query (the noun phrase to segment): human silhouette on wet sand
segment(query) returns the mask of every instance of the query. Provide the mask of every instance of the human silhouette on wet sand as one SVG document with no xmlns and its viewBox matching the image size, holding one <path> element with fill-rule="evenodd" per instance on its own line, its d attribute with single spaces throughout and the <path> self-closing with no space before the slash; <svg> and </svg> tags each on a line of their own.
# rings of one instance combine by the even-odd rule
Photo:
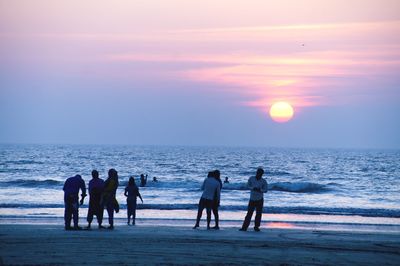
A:
<svg viewBox="0 0 400 266">
<path fill-rule="evenodd" d="M 111 168 L 108 172 L 108 177 L 106 181 L 105 180 L 104 188 L 102 196 L 102 203 L 101 203 L 107 210 L 109 223 L 109 227 L 106 229 L 114 229 L 114 210 L 117 214 L 119 211 L 119 205 L 117 200 L 116 199 L 116 191 L 118 187 L 119 183 L 118 178 L 118 174 L 116 170 Z"/>
<path fill-rule="evenodd" d="M 86 186 L 84 181 L 80 175 L 76 175 L 73 177 L 71 177 L 66 180 L 63 187 L 64 193 L 64 199 L 65 209 L 64 216 L 65 226 L 65 230 L 78 230 L 83 229 L 78 225 L 79 219 L 79 205 L 82 205 L 85 197 L 86 197 Z M 82 190 L 81 199 L 79 202 L 79 190 Z M 73 219 L 74 227 L 71 227 L 71 219 Z"/>
<path fill-rule="evenodd" d="M 207 216 L 207 229 L 210 229 L 211 216 L 211 212 L 214 206 L 215 202 L 219 202 L 220 191 L 221 187 L 220 183 L 214 176 L 215 172 L 209 172 L 207 178 L 205 179 L 201 188 L 203 191 L 203 193 L 200 199 L 198 207 L 198 212 L 195 226 L 192 228 L 195 229 L 199 227 L 200 220 L 204 209 L 205 208 L 206 208 Z"/>
<path fill-rule="evenodd" d="M 92 173 L 92 178 L 89 182 L 88 191 L 89 189 L 89 205 L 87 217 L 88 226 L 85 228 L 90 229 L 91 229 L 91 224 L 93 220 L 94 215 L 96 215 L 97 220 L 99 229 L 105 228 L 102 225 L 104 206 L 101 205 L 101 198 L 104 188 L 104 180 L 100 178 L 99 179 L 99 174 L 97 170 L 93 170 Z"/>
<path fill-rule="evenodd" d="M 127 198 L 127 224 L 130 225 L 130 218 L 132 215 L 132 225 L 135 225 L 136 212 L 137 202 L 137 198 L 138 196 L 143 204 L 143 200 L 140 193 L 139 194 L 139 189 L 136 184 L 133 176 L 131 176 L 129 180 L 128 186 L 126 186 L 124 194 Z"/>
<path fill-rule="evenodd" d="M 250 195 L 250 201 L 249 199 L 247 214 L 245 218 L 241 229 L 238 230 L 242 231 L 246 231 L 250 224 L 251 219 L 255 208 L 256 210 L 255 223 L 254 230 L 258 232 L 261 222 L 263 206 L 264 200 L 263 195 L 268 189 L 268 185 L 266 180 L 262 178 L 264 171 L 262 168 L 258 168 L 255 177 L 250 177 L 247 186 L 251 190 Z"/>
</svg>

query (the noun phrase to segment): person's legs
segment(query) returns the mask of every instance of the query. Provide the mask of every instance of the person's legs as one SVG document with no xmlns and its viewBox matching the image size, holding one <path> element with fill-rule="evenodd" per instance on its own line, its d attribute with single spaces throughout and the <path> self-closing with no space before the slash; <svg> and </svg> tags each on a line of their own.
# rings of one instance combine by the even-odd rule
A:
<svg viewBox="0 0 400 266">
<path fill-rule="evenodd" d="M 99 228 L 103 228 L 102 224 L 104 212 L 104 206 L 100 204 L 100 199 L 97 206 L 97 209 L 98 207 L 96 216 L 97 218 Z"/>
<path fill-rule="evenodd" d="M 255 227 L 254 227 L 256 231 L 258 231 L 260 226 L 261 222 L 263 207 L 263 199 L 256 201 L 256 210 L 255 223 Z"/>
<path fill-rule="evenodd" d="M 130 225 L 130 217 L 132 214 L 132 202 L 129 200 L 127 200 L 127 224 Z"/>
<path fill-rule="evenodd" d="M 135 225 L 136 211 L 137 203 L 138 202 L 134 201 L 132 207 L 132 214 L 131 212 L 132 216 L 132 225 Z"/>
<path fill-rule="evenodd" d="M 91 204 L 90 200 L 89 202 L 89 206 L 88 210 L 87 219 L 88 224 L 87 228 L 90 229 L 91 225 L 91 224 L 93 220 L 94 213 L 93 204 Z"/>
<path fill-rule="evenodd" d="M 215 201 L 212 209 L 215 220 L 215 227 L 213 228 L 218 229 L 219 229 L 219 218 L 218 207 L 218 203 L 216 202 Z"/>
<path fill-rule="evenodd" d="M 80 229 L 78 225 L 79 219 L 79 203 L 80 202 L 76 201 L 73 203 L 72 212 L 74 227 L 76 229 Z"/>
<path fill-rule="evenodd" d="M 207 229 L 210 229 L 211 215 L 212 210 L 213 206 L 213 201 L 211 200 L 206 199 L 205 201 L 205 205 L 207 214 Z"/>
<path fill-rule="evenodd" d="M 212 208 L 208 207 L 206 208 L 207 216 L 207 229 L 210 229 L 211 215 L 212 210 L 210 209 Z"/>
<path fill-rule="evenodd" d="M 249 200 L 248 208 L 246 216 L 241 229 L 245 231 L 249 227 L 250 223 L 255 207 L 254 201 Z"/>
<path fill-rule="evenodd" d="M 64 213 L 65 229 L 67 230 L 71 228 L 71 221 L 72 217 L 71 204 L 69 200 L 68 199 L 64 199 L 65 209 Z"/>
<path fill-rule="evenodd" d="M 203 198 L 200 198 L 200 200 L 198 206 L 198 212 L 195 226 L 193 227 L 195 228 L 199 227 L 200 220 L 202 215 L 202 213 L 205 207 L 205 203 Z"/>
<path fill-rule="evenodd" d="M 114 207 L 112 203 L 110 203 L 107 205 L 107 209 L 109 224 L 110 225 L 109 228 L 112 229 L 113 229 L 114 225 L 113 227 L 113 219 L 114 211 Z"/>
</svg>

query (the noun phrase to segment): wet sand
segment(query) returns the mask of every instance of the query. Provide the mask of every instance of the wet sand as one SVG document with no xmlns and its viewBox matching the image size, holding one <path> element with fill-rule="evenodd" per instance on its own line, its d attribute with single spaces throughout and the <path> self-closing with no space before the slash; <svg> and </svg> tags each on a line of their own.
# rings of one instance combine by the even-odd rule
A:
<svg viewBox="0 0 400 266">
<path fill-rule="evenodd" d="M 240 232 L 235 228 L 223 228 L 219 231 L 195 230 L 188 227 L 156 226 L 141 226 L 131 227 L 121 225 L 112 231 L 95 229 L 90 231 L 64 231 L 61 225 L 52 225 L 0 224 L 0 250 L 1 262 L 5 265 L 33 265 L 80 265 L 84 264 L 95 265 L 130 265 L 134 264 L 147 265 L 161 264 L 180 265 L 207 264 L 268 265 L 400 265 L 400 233 L 384 233 L 337 231 L 325 231 L 290 229 L 266 229 L 258 233 L 251 230 L 247 232 Z"/>
</svg>

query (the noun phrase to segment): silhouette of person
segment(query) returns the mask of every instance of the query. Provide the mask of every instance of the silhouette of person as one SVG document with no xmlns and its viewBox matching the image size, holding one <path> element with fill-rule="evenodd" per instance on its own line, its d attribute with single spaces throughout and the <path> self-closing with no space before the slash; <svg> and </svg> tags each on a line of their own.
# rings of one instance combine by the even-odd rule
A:
<svg viewBox="0 0 400 266">
<path fill-rule="evenodd" d="M 104 186 L 104 180 L 100 178 L 99 179 L 99 174 L 97 170 L 93 170 L 91 174 L 92 174 L 92 178 L 89 182 L 88 191 L 89 189 L 89 206 L 88 210 L 87 219 L 88 224 L 87 229 L 91 229 L 91 224 L 93 220 L 93 216 L 96 215 L 97 220 L 99 229 L 105 228 L 102 225 L 104 206 L 101 205 L 101 197 L 103 192 Z"/>
<path fill-rule="evenodd" d="M 76 175 L 73 177 L 71 177 L 66 180 L 63 187 L 64 195 L 65 213 L 64 211 L 65 230 L 79 230 L 82 228 L 78 226 L 79 218 L 79 205 L 82 205 L 86 196 L 86 186 L 84 181 L 80 175 Z M 81 195 L 81 199 L 79 202 L 79 189 L 82 193 Z M 71 219 L 73 219 L 74 227 L 71 227 Z"/>
<path fill-rule="evenodd" d="M 140 185 L 141 187 L 145 187 L 147 182 L 147 177 L 148 177 L 147 173 L 145 177 L 144 174 L 141 174 L 140 177 L 140 181 L 141 181 Z"/>
<path fill-rule="evenodd" d="M 203 193 L 200 199 L 198 207 L 198 212 L 195 226 L 192 228 L 195 229 L 199 227 L 200 220 L 204 209 L 205 208 L 206 208 L 207 216 L 207 229 L 210 230 L 211 212 L 213 205 L 214 200 L 220 201 L 219 200 L 219 198 L 215 200 L 215 196 L 221 195 L 220 194 L 220 184 L 214 177 L 214 172 L 209 172 L 207 177 L 204 181 L 201 188 L 203 191 Z"/>
<path fill-rule="evenodd" d="M 153 182 L 158 182 L 157 176 L 156 178 L 154 175 L 153 180 Z"/>
<path fill-rule="evenodd" d="M 226 184 L 229 183 L 228 177 L 225 177 L 224 183 Z"/>
<path fill-rule="evenodd" d="M 116 170 L 111 168 L 108 172 L 108 177 L 106 181 L 105 180 L 104 188 L 102 196 L 102 204 L 107 210 L 108 215 L 109 225 L 108 229 L 114 229 L 114 210 L 117 214 L 119 211 L 119 205 L 117 200 L 116 199 L 116 191 L 118 187 L 119 183 L 118 178 L 118 174 Z"/>
<path fill-rule="evenodd" d="M 239 231 L 246 231 L 250 223 L 254 210 L 255 208 L 256 210 L 255 223 L 254 230 L 258 232 L 261 222 L 263 206 L 264 200 L 263 195 L 268 189 L 268 185 L 266 180 L 262 177 L 265 171 L 261 168 L 258 168 L 255 177 L 250 177 L 247 186 L 251 190 L 250 195 L 250 201 L 249 199 L 247 214 L 244 220 L 242 227 Z"/>
<path fill-rule="evenodd" d="M 132 225 L 135 225 L 136 212 L 137 202 L 137 198 L 138 196 L 143 204 L 143 200 L 140 193 L 139 194 L 139 189 L 136 184 L 133 176 L 131 176 L 129 180 L 128 186 L 126 186 L 124 194 L 127 198 L 127 220 L 128 218 L 127 224 L 130 225 L 130 218 L 132 215 Z"/>
<path fill-rule="evenodd" d="M 218 209 L 220 205 L 220 195 L 222 188 L 222 182 L 220 176 L 220 172 L 219 170 L 215 170 L 213 173 L 213 177 L 218 181 L 220 187 L 219 190 L 215 190 L 215 194 L 214 197 L 212 210 L 215 220 L 215 226 L 212 228 L 218 230 L 219 230 L 219 216 Z"/>
</svg>

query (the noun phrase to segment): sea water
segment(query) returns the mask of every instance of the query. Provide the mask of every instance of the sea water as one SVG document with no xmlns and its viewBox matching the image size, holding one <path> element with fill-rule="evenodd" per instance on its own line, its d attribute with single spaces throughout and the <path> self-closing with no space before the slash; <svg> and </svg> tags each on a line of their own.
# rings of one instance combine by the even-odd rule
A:
<svg viewBox="0 0 400 266">
<path fill-rule="evenodd" d="M 147 214 L 156 213 L 158 218 L 178 219 L 193 218 L 188 215 L 194 216 L 201 193 L 201 185 L 209 170 L 220 169 L 222 181 L 228 176 L 230 182 L 223 185 L 220 210 L 231 219 L 239 219 L 247 208 L 249 193 L 246 184 L 249 177 L 254 175 L 257 167 L 263 167 L 269 190 L 265 197 L 264 213 L 272 215 L 316 215 L 320 218 L 328 215 L 392 218 L 400 218 L 400 150 L 299 149 L 279 148 L 190 147 L 170 146 L 56 145 L 4 145 L 0 146 L 0 218 L 15 217 L 62 217 L 63 201 L 63 183 L 69 177 L 80 174 L 87 184 L 91 178 L 91 170 L 98 169 L 101 178 L 106 179 L 108 169 L 115 168 L 118 172 L 120 184 L 117 197 L 122 209 L 126 208 L 123 191 L 130 176 L 134 176 L 139 185 L 139 174 L 148 174 L 147 186 L 139 188 L 145 203 L 138 206 L 139 210 L 146 210 Z M 86 215 L 87 199 L 81 214 Z M 157 177 L 158 182 L 152 182 L 153 176 Z"/>
</svg>

